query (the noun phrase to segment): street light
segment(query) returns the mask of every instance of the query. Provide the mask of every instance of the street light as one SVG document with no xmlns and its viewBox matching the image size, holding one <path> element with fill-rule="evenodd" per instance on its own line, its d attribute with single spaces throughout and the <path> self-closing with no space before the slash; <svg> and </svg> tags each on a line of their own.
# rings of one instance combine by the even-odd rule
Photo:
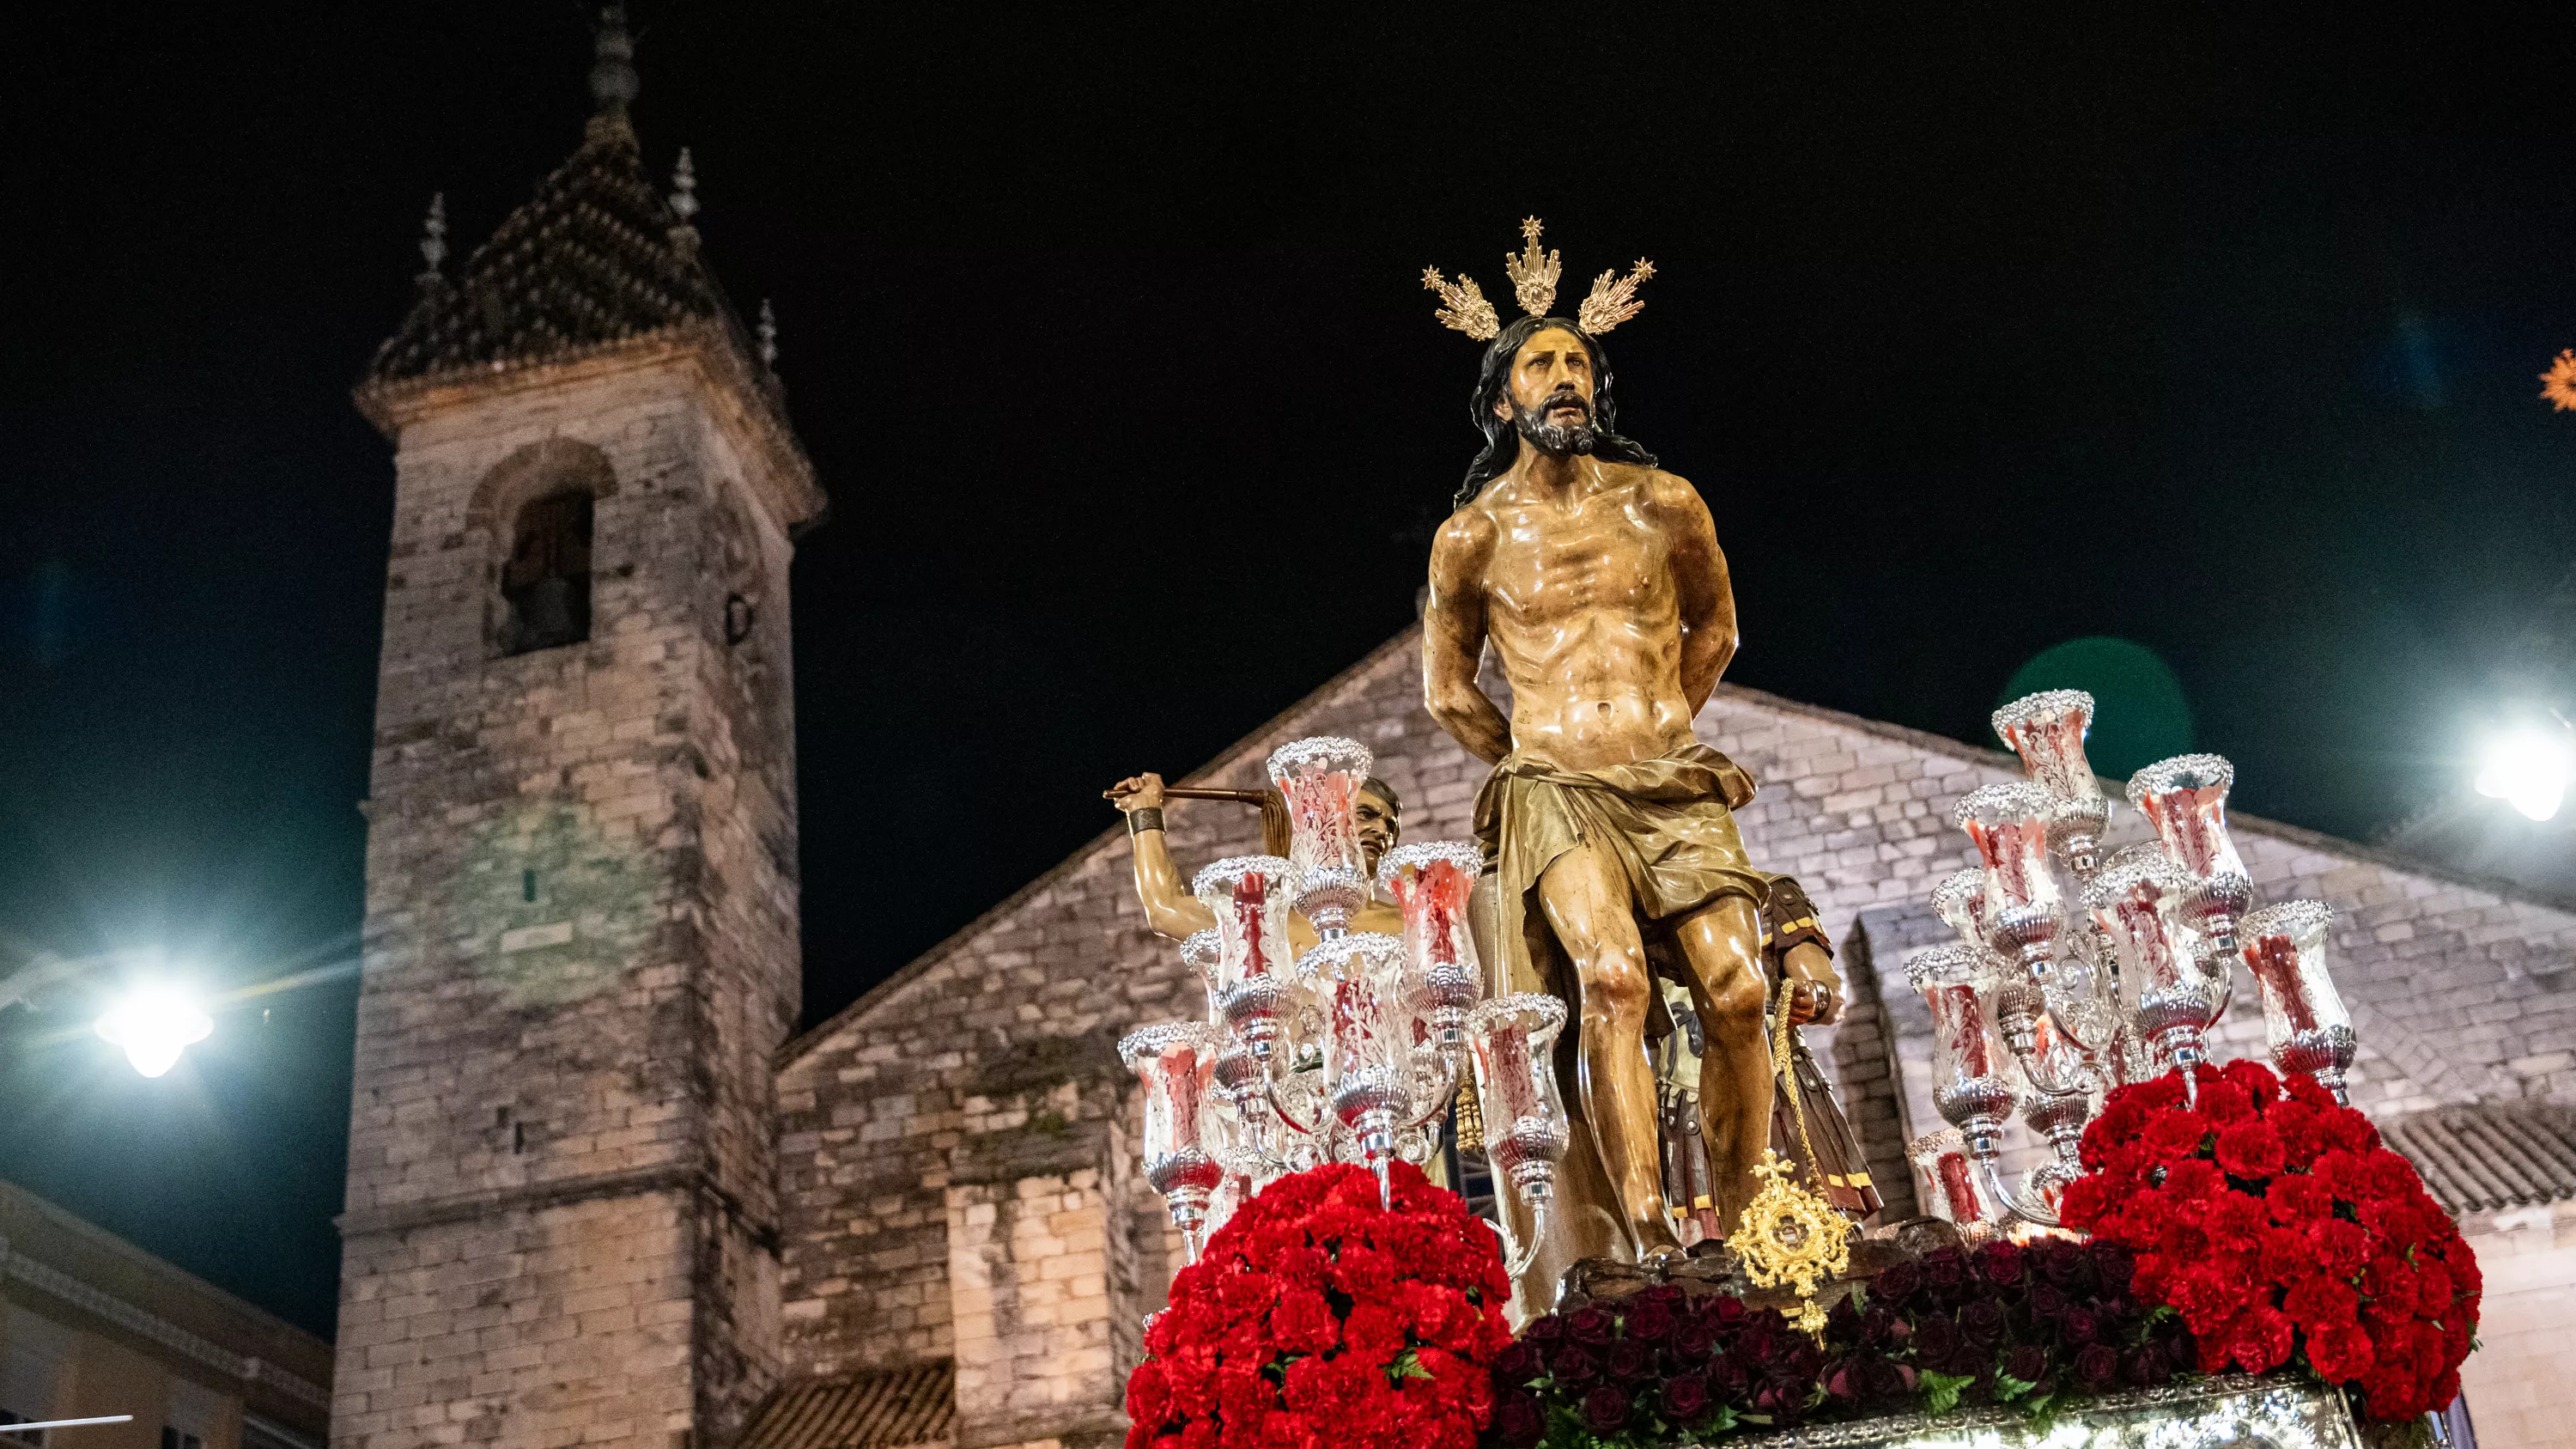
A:
<svg viewBox="0 0 2576 1449">
<path fill-rule="evenodd" d="M 171 1070 L 186 1047 L 209 1037 L 214 1024 L 190 992 L 164 983 L 148 983 L 137 987 L 99 1019 L 94 1026 L 99 1037 L 124 1049 L 135 1070 L 146 1078 L 158 1078 Z"/>
<path fill-rule="evenodd" d="M 2518 812 L 2536 822 L 2551 820 L 2558 812 L 2571 779 L 2576 777 L 2576 750 L 2571 750 L 2568 727 L 2554 720 L 2548 723 L 2521 723 L 2491 736 L 2482 754 L 2474 785 L 2480 795 L 2504 800 Z"/>
</svg>

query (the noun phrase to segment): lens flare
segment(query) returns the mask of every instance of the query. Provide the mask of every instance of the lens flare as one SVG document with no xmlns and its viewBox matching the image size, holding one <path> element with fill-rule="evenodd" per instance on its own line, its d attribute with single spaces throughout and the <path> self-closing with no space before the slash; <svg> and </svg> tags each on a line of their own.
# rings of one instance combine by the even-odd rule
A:
<svg viewBox="0 0 2576 1449">
<path fill-rule="evenodd" d="M 158 1078 L 172 1069 L 186 1047 L 209 1037 L 214 1024 L 191 993 L 169 984 L 140 985 L 99 1019 L 94 1026 L 99 1037 L 123 1049 L 135 1070 L 146 1078 Z"/>
<path fill-rule="evenodd" d="M 2566 730 L 2527 724 L 2499 734 L 2487 743 L 2474 784 L 2480 795 L 2503 800 L 2532 821 L 2548 821 L 2557 814 L 2576 766 Z"/>
</svg>

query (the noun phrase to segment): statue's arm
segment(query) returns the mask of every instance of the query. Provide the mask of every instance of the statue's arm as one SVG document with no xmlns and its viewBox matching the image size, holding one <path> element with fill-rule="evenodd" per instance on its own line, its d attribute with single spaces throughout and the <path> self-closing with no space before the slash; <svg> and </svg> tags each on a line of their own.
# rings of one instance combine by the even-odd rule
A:
<svg viewBox="0 0 2576 1449">
<path fill-rule="evenodd" d="M 1680 478 L 1658 473 L 1654 496 L 1674 540 L 1670 556 L 1676 582 L 1683 641 L 1680 675 L 1687 703 L 1694 717 L 1706 703 L 1735 652 L 1739 638 L 1727 564 L 1717 540 L 1712 515 L 1696 489 Z"/>
<path fill-rule="evenodd" d="M 1499 762 L 1511 749 L 1510 722 L 1478 686 L 1476 676 L 1486 636 L 1485 569 L 1493 550 L 1495 529 L 1491 520 L 1473 508 L 1459 510 L 1440 531 L 1434 541 L 1424 622 L 1424 683 L 1426 708 L 1468 752 L 1489 763 Z"/>
<path fill-rule="evenodd" d="M 1135 887 L 1151 928 L 1158 934 L 1177 941 L 1216 924 L 1212 912 L 1189 892 L 1188 883 L 1170 852 L 1166 830 L 1153 828 L 1130 833 Z M 1159 811 L 1163 803 L 1163 783 L 1159 775 L 1148 773 L 1122 782 L 1106 793 L 1124 814 L 1150 808 Z"/>
</svg>

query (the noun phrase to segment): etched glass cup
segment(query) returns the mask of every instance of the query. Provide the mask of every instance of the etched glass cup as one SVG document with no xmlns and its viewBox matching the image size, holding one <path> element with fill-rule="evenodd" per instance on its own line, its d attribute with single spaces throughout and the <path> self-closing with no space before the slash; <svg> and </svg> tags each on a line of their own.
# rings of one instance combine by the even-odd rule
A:
<svg viewBox="0 0 2576 1449">
<path fill-rule="evenodd" d="M 1356 797 L 1374 764 L 1372 753 L 1357 741 L 1324 735 L 1295 741 L 1276 750 L 1266 763 L 1269 776 L 1285 801 L 1291 832 L 1290 858 L 1298 869 L 1297 907 L 1323 936 L 1340 932 L 1367 898 L 1368 885 L 1354 811 Z"/>
<path fill-rule="evenodd" d="M 1289 890 L 1296 870 L 1287 858 L 1243 855 L 1219 860 L 1202 869 L 1193 881 L 1193 893 L 1216 917 L 1220 951 L 1217 982 L 1220 1009 L 1233 1032 L 1261 1061 L 1269 1061 L 1298 1002 L 1287 928 Z"/>
<path fill-rule="evenodd" d="M 1477 1096 L 1488 1160 L 1496 1177 L 1508 1182 L 1527 1204 L 1551 1197 L 1558 1163 L 1567 1149 L 1569 1127 L 1554 1068 L 1552 1046 L 1566 1019 L 1565 1004 L 1549 994 L 1525 993 L 1496 997 L 1471 1011 L 1468 1027 Z"/>
<path fill-rule="evenodd" d="M 2080 690 L 2051 690 L 2022 697 L 1996 711 L 1990 719 L 1994 730 L 2021 759 L 2031 780 L 2047 790 L 2052 799 L 2045 818 L 2050 841 L 2079 876 L 2088 876 L 2096 867 L 2100 838 L 2112 811 L 2085 754 L 2084 744 L 2096 703 L 2090 694 Z"/>
<path fill-rule="evenodd" d="M 1211 1023 L 1223 1024 L 1221 970 L 1224 955 L 1221 932 L 1213 927 L 1191 933 L 1181 944 L 1180 957 L 1199 977 L 1204 987 L 1207 1005 L 1207 1018 Z"/>
<path fill-rule="evenodd" d="M 2052 799 L 2044 787 L 2025 781 L 1987 785 L 1969 793 L 1955 806 L 1954 819 L 1968 834 L 1978 850 L 1985 883 L 1983 918 L 1991 948 L 2020 962 L 2035 979 L 2046 977 L 2064 922 L 2064 899 L 2049 862 L 2046 817 Z"/>
<path fill-rule="evenodd" d="M 1170 1022 L 1142 1027 L 1119 1042 L 1120 1058 L 1144 1086 L 1143 1152 L 1147 1181 L 1164 1196 L 1174 1224 L 1183 1234 L 1190 1261 L 1198 1258 L 1210 1195 L 1226 1177 L 1224 1167 L 1202 1139 L 1201 1122 L 1220 1042 L 1215 1029 L 1200 1022 Z"/>
<path fill-rule="evenodd" d="M 2128 797 L 2147 819 L 2165 853 L 2189 880 L 2179 903 L 2179 914 L 2220 962 L 2236 953 L 2235 918 L 2251 904 L 2251 878 L 2236 850 L 2226 823 L 2225 804 L 2233 779 L 2232 764 L 2213 753 L 2172 757 L 2141 770 L 2129 781 Z"/>
<path fill-rule="evenodd" d="M 1904 964 L 1908 979 L 1923 995 L 1932 1018 L 1934 1055 L 1934 1102 L 1942 1117 L 1965 1134 L 1973 1154 L 1988 1150 L 2015 1106 L 2016 1094 L 1989 1033 L 1978 989 L 1981 976 L 1979 957 L 1966 946 L 1938 945 L 1913 953 Z M 1981 1150 L 1978 1138 L 1988 1139 Z"/>
<path fill-rule="evenodd" d="M 1413 1108 L 1412 1021 L 1404 1009 L 1404 946 L 1399 937 L 1360 931 L 1324 941 L 1301 957 L 1297 971 L 1323 1012 L 1323 1083 L 1326 1105 L 1383 1181 L 1395 1148 L 1394 1133 L 1407 1123 Z"/>
<path fill-rule="evenodd" d="M 1993 1235 L 1993 1225 L 2001 1214 L 1987 1196 L 1960 1132 L 1953 1127 L 1920 1136 L 1908 1144 L 1908 1155 L 1924 1183 L 1933 1190 L 1928 1200 L 1929 1213 L 1953 1224 L 1973 1241 Z"/>
<path fill-rule="evenodd" d="M 1425 842 L 1402 845 L 1389 852 L 1380 865 L 1379 878 L 1402 911 L 1413 1010 L 1420 1018 L 1430 1042 L 1453 1061 L 1464 1041 L 1467 1017 L 1481 995 L 1481 968 L 1469 928 L 1467 905 L 1482 868 L 1481 850 L 1469 842 Z"/>
<path fill-rule="evenodd" d="M 2167 1065 L 2183 1069 L 2187 1086 L 2196 1092 L 2192 1074 L 2206 1059 L 2205 1033 L 2216 1017 L 2217 995 L 2181 934 L 2172 905 L 2187 898 L 2194 882 L 2158 846 L 2131 846 L 2112 855 L 2085 890 L 2084 903 L 2120 963 L 2123 993 L 2135 1031 Z"/>
<path fill-rule="evenodd" d="M 2240 922 L 2238 938 L 2261 997 L 2271 1055 L 2281 1071 L 2310 1073 L 2340 1101 L 2348 1103 L 2346 1075 L 2356 1053 L 2357 1037 L 2328 970 L 2328 943 L 2333 911 L 2323 901 L 2293 900 L 2253 911 Z"/>
</svg>

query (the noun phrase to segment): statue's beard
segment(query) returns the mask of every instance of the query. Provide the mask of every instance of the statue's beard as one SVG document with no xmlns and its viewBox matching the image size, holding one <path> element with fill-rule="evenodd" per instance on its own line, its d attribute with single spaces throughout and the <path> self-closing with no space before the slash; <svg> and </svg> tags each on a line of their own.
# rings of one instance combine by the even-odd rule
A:
<svg viewBox="0 0 2576 1449">
<path fill-rule="evenodd" d="M 1515 422 L 1518 433 L 1543 455 L 1556 460 L 1593 453 L 1598 440 L 1590 405 L 1569 391 L 1551 395 L 1532 408 L 1514 408 Z M 1548 422 L 1548 413 L 1569 399 L 1582 408 L 1583 422 L 1569 425 Z"/>
</svg>

